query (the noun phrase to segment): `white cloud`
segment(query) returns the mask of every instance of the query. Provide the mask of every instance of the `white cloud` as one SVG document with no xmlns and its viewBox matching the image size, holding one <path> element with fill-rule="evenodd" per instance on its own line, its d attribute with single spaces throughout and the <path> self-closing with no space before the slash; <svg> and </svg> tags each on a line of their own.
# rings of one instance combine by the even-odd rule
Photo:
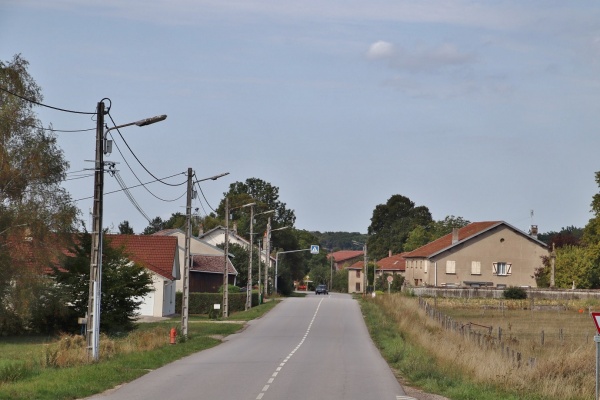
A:
<svg viewBox="0 0 600 400">
<path fill-rule="evenodd" d="M 379 59 L 392 57 L 395 53 L 393 44 L 385 41 L 377 41 L 370 46 L 367 52 L 367 57 L 371 59 Z"/>
</svg>

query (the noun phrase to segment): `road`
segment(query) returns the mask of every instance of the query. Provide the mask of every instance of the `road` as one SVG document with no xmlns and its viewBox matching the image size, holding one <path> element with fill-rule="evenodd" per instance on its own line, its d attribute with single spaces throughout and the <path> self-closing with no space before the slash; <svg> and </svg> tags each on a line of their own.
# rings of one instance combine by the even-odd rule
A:
<svg viewBox="0 0 600 400">
<path fill-rule="evenodd" d="M 318 295 L 310 294 L 304 298 L 288 298 L 262 318 L 250 322 L 248 327 L 242 332 L 228 337 L 221 345 L 192 355 L 163 367 L 119 388 L 91 398 L 95 400 L 200 399 L 225 399 L 246 400 L 367 399 L 388 400 L 409 399 L 372 342 L 362 318 L 358 303 L 346 294 Z"/>
</svg>

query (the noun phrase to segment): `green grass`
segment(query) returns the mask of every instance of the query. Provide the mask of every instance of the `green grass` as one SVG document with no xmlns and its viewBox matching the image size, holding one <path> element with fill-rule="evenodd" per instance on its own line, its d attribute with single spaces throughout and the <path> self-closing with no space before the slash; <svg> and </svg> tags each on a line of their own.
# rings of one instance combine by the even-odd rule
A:
<svg viewBox="0 0 600 400">
<path fill-rule="evenodd" d="M 39 400 L 77 399 L 93 395 L 135 379 L 153 370 L 186 356 L 219 344 L 220 340 L 213 338 L 217 336 L 227 336 L 242 329 L 243 323 L 220 323 L 196 316 L 189 319 L 188 332 L 188 340 L 172 345 L 168 345 L 168 336 L 165 337 L 165 345 L 155 350 L 116 355 L 107 360 L 75 367 L 54 368 L 42 367 L 46 344 L 56 341 L 46 337 L 9 338 L 0 340 L 0 399 L 28 400 L 32 399 Z M 276 306 L 277 302 L 271 302 L 255 307 L 247 312 L 234 313 L 230 319 L 236 321 L 250 320 L 261 316 Z M 139 325 L 141 331 L 168 326 L 178 327 L 180 323 L 179 317 L 165 321 Z"/>
</svg>

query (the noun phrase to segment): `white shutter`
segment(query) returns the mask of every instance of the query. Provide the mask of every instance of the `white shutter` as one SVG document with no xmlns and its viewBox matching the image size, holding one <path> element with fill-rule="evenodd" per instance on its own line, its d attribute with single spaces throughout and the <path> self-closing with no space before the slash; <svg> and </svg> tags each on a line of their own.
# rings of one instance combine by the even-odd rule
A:
<svg viewBox="0 0 600 400">
<path fill-rule="evenodd" d="M 508 263 L 506 265 L 506 273 L 507 275 L 511 275 L 511 270 L 512 264 Z"/>
<path fill-rule="evenodd" d="M 446 260 L 446 273 L 449 274 L 453 274 L 456 272 L 455 261 Z"/>
<path fill-rule="evenodd" d="M 472 261 L 471 270 L 471 274 L 474 275 L 480 275 L 481 273 L 481 262 L 479 261 Z"/>
<path fill-rule="evenodd" d="M 497 263 L 493 263 L 493 274 L 496 275 L 497 275 Z"/>
</svg>

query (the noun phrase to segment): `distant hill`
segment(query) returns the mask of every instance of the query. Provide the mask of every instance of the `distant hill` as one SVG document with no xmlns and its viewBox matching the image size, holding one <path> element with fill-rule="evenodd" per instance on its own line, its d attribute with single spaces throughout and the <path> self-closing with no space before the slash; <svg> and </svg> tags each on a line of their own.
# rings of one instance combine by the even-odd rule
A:
<svg viewBox="0 0 600 400">
<path fill-rule="evenodd" d="M 362 234 L 358 232 L 326 232 L 312 231 L 311 233 L 318 239 L 321 247 L 332 251 L 345 250 L 362 250 L 362 245 L 353 244 L 353 240 L 360 243 L 365 243 L 368 237 L 366 234 Z"/>
</svg>

